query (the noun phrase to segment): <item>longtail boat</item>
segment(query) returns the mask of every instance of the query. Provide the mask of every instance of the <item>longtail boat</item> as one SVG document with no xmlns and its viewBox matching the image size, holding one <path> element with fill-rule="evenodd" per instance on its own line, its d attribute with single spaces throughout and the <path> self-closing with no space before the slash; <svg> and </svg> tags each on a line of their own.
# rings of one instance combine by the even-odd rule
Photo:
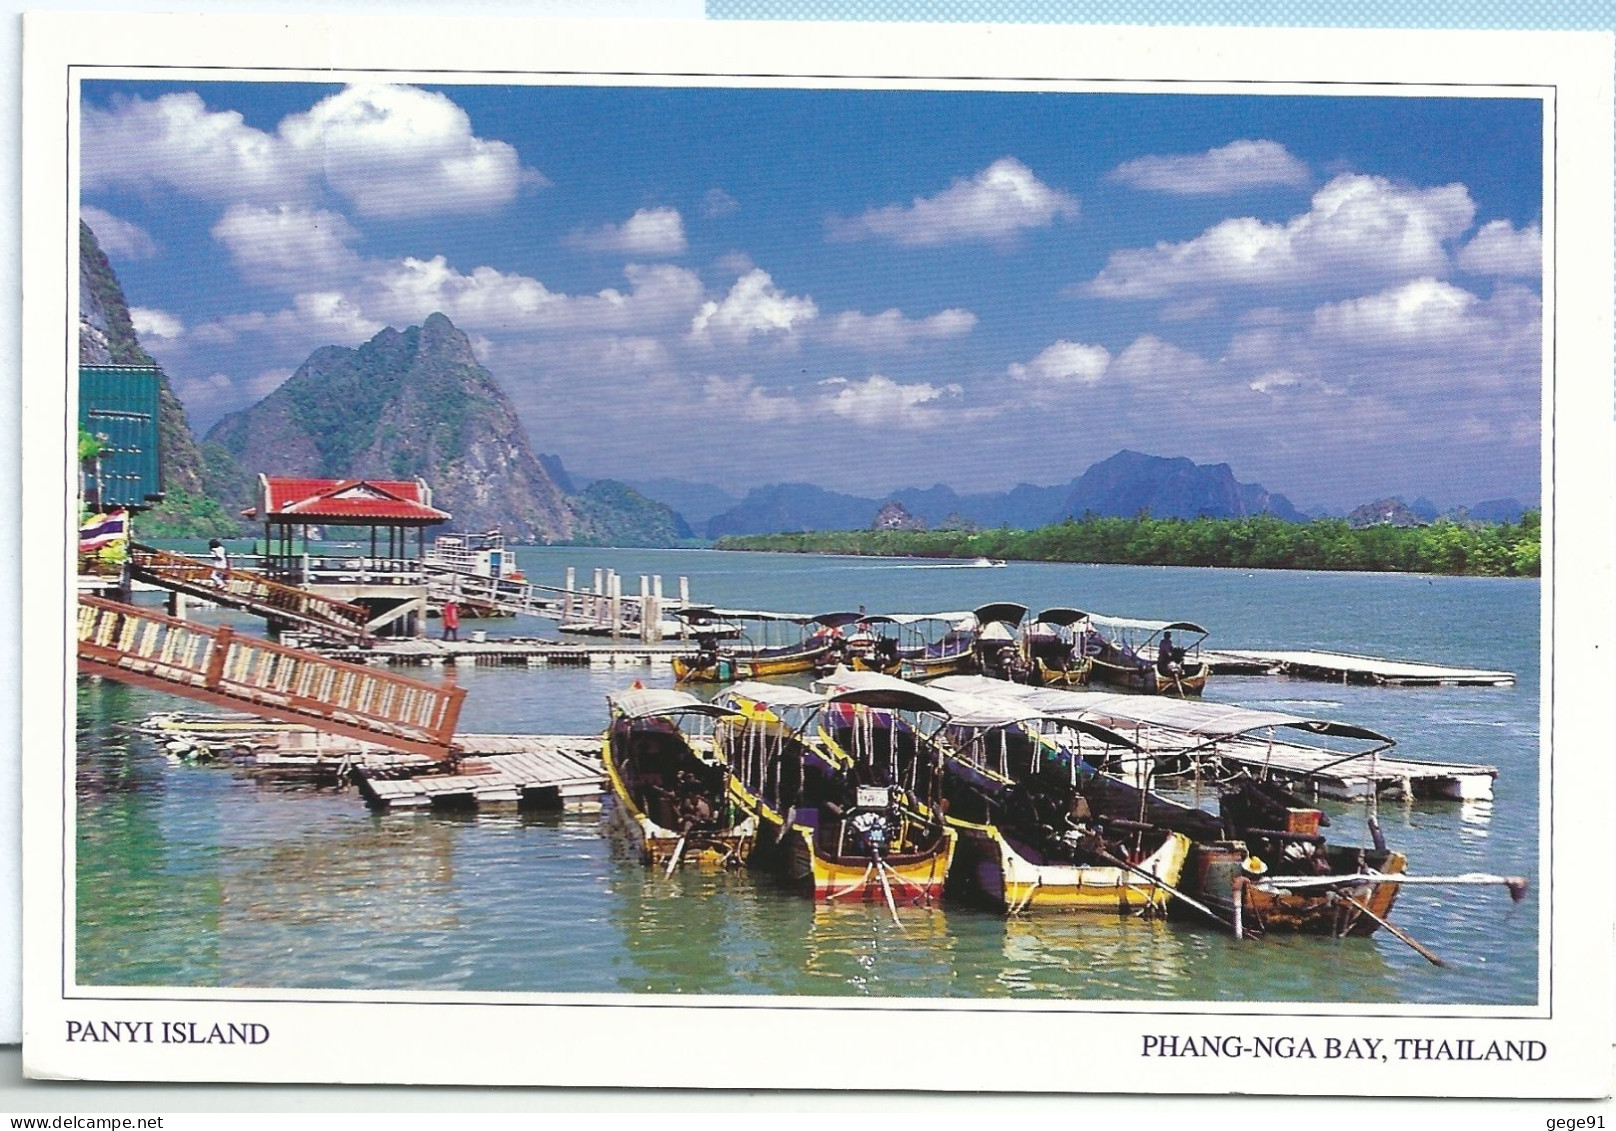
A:
<svg viewBox="0 0 1616 1131">
<path fill-rule="evenodd" d="M 1200 644 L 1209 634 L 1207 629 L 1188 621 L 1152 621 L 1089 614 L 1087 629 L 1082 635 L 1083 654 L 1092 659 L 1091 680 L 1134 692 L 1185 697 L 1199 696 L 1204 692 L 1211 666 L 1199 656 Z M 1188 644 L 1181 643 L 1186 634 L 1194 637 Z M 1179 642 L 1172 639 L 1172 632 L 1180 632 Z"/>
<path fill-rule="evenodd" d="M 843 646 L 842 627 L 857 620 L 857 613 L 834 613 L 815 616 L 746 610 L 692 609 L 680 613 L 691 625 L 698 644 L 697 653 L 674 657 L 672 664 L 677 682 L 730 682 L 809 672 L 833 660 Z M 740 632 L 740 643 L 720 643 L 717 633 L 705 630 L 719 623 L 735 627 L 739 621 L 755 624 L 764 643 L 757 643 L 751 634 Z M 800 639 L 784 643 L 767 643 L 767 639 L 785 625 L 794 626 Z"/>
<path fill-rule="evenodd" d="M 954 674 L 979 671 L 977 644 L 981 624 L 971 612 L 942 612 L 907 615 L 904 624 L 914 642 L 900 649 L 899 674 L 908 679 L 923 680 Z M 927 632 L 928 627 L 941 625 L 941 635 Z"/>
<path fill-rule="evenodd" d="M 1132 746 L 1130 740 L 1099 724 L 1050 714 L 1014 699 L 954 692 L 929 686 L 924 689 L 946 720 L 939 735 L 944 751 L 943 793 L 948 824 L 961 841 L 950 879 L 950 892 L 1009 915 L 1038 911 L 1082 911 L 1129 914 L 1164 912 L 1175 893 L 1191 846 L 1189 835 L 1147 823 L 1138 806 L 1119 804 L 1095 784 L 1103 780 L 1089 760 L 1090 751 Z M 885 677 L 847 673 L 839 685 L 870 693 Z"/>
<path fill-rule="evenodd" d="M 819 901 L 886 901 L 890 904 L 931 904 L 941 897 L 956 845 L 955 835 L 936 810 L 937 754 L 886 700 L 874 705 L 852 697 L 817 695 L 790 687 L 747 682 L 725 690 L 719 701 L 743 718 L 724 727 L 725 740 L 742 786 L 759 816 L 760 832 L 752 859 Z"/>
<path fill-rule="evenodd" d="M 602 758 L 613 801 L 613 819 L 629 836 L 647 865 L 663 867 L 670 873 L 682 864 L 717 865 L 741 863 L 757 834 L 757 820 L 744 793 L 736 788 L 730 766 L 716 756 L 711 738 L 687 733 L 680 722 L 727 719 L 732 713 L 679 691 L 633 689 L 607 697 L 612 718 L 603 738 Z"/>
<path fill-rule="evenodd" d="M 1089 615 L 1082 610 L 1066 607 L 1052 607 L 1040 611 L 1024 628 L 1020 641 L 1022 659 L 1027 671 L 1026 682 L 1055 687 L 1082 687 L 1088 684 L 1093 664 L 1093 658 L 1084 653 L 1079 639 Z"/>
</svg>

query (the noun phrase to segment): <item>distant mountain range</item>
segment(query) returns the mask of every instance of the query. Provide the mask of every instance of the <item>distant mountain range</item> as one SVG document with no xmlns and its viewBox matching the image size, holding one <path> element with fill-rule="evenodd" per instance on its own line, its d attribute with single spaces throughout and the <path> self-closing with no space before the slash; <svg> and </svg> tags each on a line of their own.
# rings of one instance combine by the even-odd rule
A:
<svg viewBox="0 0 1616 1131">
<path fill-rule="evenodd" d="M 864 529 L 870 527 L 885 505 L 894 502 L 929 527 L 960 526 L 1031 528 L 1086 515 L 1131 517 L 1145 511 L 1158 518 L 1235 517 L 1266 513 L 1290 521 L 1307 521 L 1283 495 L 1272 494 L 1259 484 L 1239 484 L 1228 464 L 1198 465 L 1186 458 L 1168 458 L 1124 450 L 1096 464 L 1065 485 L 1047 487 L 1021 484 L 1005 492 L 961 495 L 941 484 L 925 489 L 908 488 L 872 498 L 830 492 L 808 483 L 787 483 L 755 488 L 733 508 L 715 515 L 707 524 L 707 537 L 796 531 Z"/>
</svg>

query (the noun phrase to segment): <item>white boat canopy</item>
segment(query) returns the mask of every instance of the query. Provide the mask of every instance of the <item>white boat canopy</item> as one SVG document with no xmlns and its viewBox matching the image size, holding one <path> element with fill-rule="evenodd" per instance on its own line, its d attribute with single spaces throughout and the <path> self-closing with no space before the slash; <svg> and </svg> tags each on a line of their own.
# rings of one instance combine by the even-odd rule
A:
<svg viewBox="0 0 1616 1131">
<path fill-rule="evenodd" d="M 1089 719 L 1157 726 L 1209 739 L 1228 738 L 1271 727 L 1285 727 L 1325 736 L 1394 744 L 1394 739 L 1369 729 L 1337 721 L 1248 708 L 1203 700 L 1182 700 L 1162 697 L 1075 691 L 1056 688 L 1028 686 L 982 676 L 955 676 L 943 677 L 930 686 L 968 694 L 1013 696 L 1052 714 L 1076 714 Z"/>
<path fill-rule="evenodd" d="M 1152 635 L 1165 631 L 1184 631 L 1198 633 L 1203 637 L 1209 635 L 1209 630 L 1192 622 L 1182 621 L 1161 621 L 1109 616 L 1091 612 L 1087 617 L 1092 625 L 1103 627 L 1147 632 Z"/>
<path fill-rule="evenodd" d="M 976 730 L 988 730 L 1021 724 L 1046 722 L 1093 736 L 1110 745 L 1138 748 L 1132 740 L 1093 720 L 1076 718 L 1070 713 L 1051 712 L 1036 703 L 1005 696 L 942 689 L 942 681 L 921 685 L 883 674 L 839 669 L 815 683 L 826 690 L 830 702 L 851 702 L 903 710 L 925 710 L 944 715 L 950 724 Z"/>
<path fill-rule="evenodd" d="M 736 714 L 732 709 L 707 703 L 688 693 L 669 689 L 631 689 L 607 695 L 609 706 L 615 716 L 631 720 L 685 714 L 694 714 L 715 717 L 730 717 Z"/>
<path fill-rule="evenodd" d="M 731 703 L 741 700 L 747 700 L 768 708 L 782 707 L 789 708 L 822 706 L 825 701 L 825 696 L 790 685 L 751 680 L 738 682 L 727 687 L 714 700 L 720 703 Z"/>
</svg>

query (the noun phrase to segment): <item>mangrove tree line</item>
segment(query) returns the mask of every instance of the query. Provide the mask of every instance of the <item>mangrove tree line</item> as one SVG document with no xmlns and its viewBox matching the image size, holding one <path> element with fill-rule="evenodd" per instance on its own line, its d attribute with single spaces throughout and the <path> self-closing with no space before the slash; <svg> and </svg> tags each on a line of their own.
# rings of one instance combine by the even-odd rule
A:
<svg viewBox="0 0 1616 1131">
<path fill-rule="evenodd" d="M 1529 510 L 1518 524 L 1475 524 L 1444 520 L 1418 527 L 1375 526 L 1356 528 L 1337 518 L 1295 524 L 1265 515 L 1232 519 L 1201 518 L 1193 520 L 1087 516 L 1036 529 L 808 532 L 726 537 L 714 544 L 717 549 L 889 556 L 1003 559 L 1121 564 L 1433 573 L 1461 575 L 1538 576 L 1540 572 L 1540 515 Z"/>
</svg>

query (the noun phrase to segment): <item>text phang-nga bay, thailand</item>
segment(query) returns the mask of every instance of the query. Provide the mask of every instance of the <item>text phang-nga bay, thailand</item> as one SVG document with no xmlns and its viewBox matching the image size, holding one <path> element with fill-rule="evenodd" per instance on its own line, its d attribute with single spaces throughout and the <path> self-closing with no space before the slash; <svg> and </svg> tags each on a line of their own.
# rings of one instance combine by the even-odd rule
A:
<svg viewBox="0 0 1616 1131">
<path fill-rule="evenodd" d="M 676 160 L 675 109 L 720 137 L 731 108 L 716 92 L 603 92 L 533 91 L 552 137 L 478 88 L 278 86 L 275 101 L 228 82 L 180 90 L 86 82 L 80 300 L 75 977 L 91 986 L 1511 1006 L 1539 1001 L 1539 235 L 1536 119 L 1507 99 L 1493 105 L 1505 173 L 1454 141 L 1451 100 L 1342 99 L 1333 143 L 1296 99 L 1238 102 L 1173 130 L 1141 110 L 1137 131 L 1030 121 L 957 145 L 915 135 L 901 172 L 859 155 L 931 110 L 921 93 L 877 116 L 840 92 L 768 92 L 780 113 L 809 98 L 853 138 L 818 138 L 852 164 L 803 193 L 740 166 L 768 159 L 742 137 Z M 432 123 L 439 147 L 483 155 L 475 185 L 432 157 L 332 145 L 324 173 L 296 159 L 302 130 L 365 139 L 368 121 Z M 214 130 L 254 141 L 282 173 L 250 179 L 221 148 L 205 189 L 158 162 Z M 630 191 L 571 149 L 601 115 L 642 125 L 602 144 Z M 1280 268 L 1220 259 L 1232 228 L 1260 233 Z"/>
</svg>

